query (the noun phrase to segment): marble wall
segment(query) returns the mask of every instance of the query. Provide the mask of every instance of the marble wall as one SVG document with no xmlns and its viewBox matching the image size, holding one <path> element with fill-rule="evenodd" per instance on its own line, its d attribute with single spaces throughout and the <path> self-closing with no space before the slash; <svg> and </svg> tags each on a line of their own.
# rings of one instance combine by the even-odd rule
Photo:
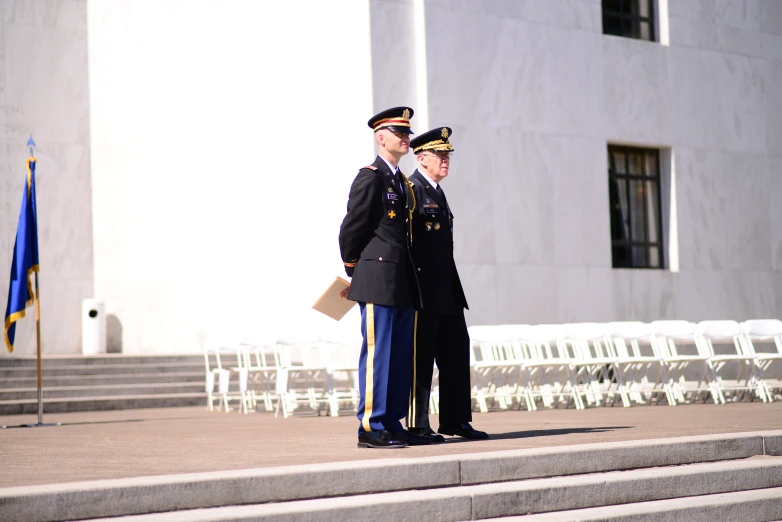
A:
<svg viewBox="0 0 782 522">
<path fill-rule="evenodd" d="M 782 77 L 780 67 L 782 8 L 775 0 L 669 2 L 665 44 L 602 35 L 600 0 L 426 0 L 426 24 L 429 116 L 432 125 L 452 125 L 456 152 L 450 177 L 444 185 L 456 215 L 456 257 L 472 308 L 467 317 L 470 323 L 539 322 L 770 317 L 782 315 L 780 272 L 782 228 L 779 146 L 782 123 Z M 675 188 L 676 200 L 664 197 L 666 212 L 677 211 L 676 237 L 667 247 L 678 256 L 671 270 L 619 270 L 611 267 L 606 150 L 607 142 L 659 148 L 674 162 L 663 167 L 664 185 Z"/>
<path fill-rule="evenodd" d="M 457 261 L 471 307 L 469 323 L 541 322 L 768 317 L 782 315 L 782 19 L 782 2 L 775 0 L 661 0 L 663 44 L 602 35 L 601 0 L 357 0 L 337 6 L 318 0 L 270 3 L 253 0 L 0 0 L 0 267 L 10 266 L 29 132 L 38 140 L 44 342 L 47 353 L 78 353 L 80 348 L 80 299 L 103 298 L 111 315 L 109 347 L 131 354 L 198 351 L 200 336 L 260 338 L 285 331 L 336 327 L 308 307 L 336 274 L 343 274 L 336 241 L 352 176 L 374 157 L 373 137 L 365 122 L 372 113 L 397 104 L 415 107 L 414 130 L 449 125 L 457 152 L 445 187 L 455 215 Z M 659 147 L 670 160 L 663 168 L 665 212 L 669 270 L 620 270 L 611 267 L 606 143 Z M 20 322 L 17 354 L 34 353 L 34 322 Z M 338 326 L 356 328 L 355 311 Z M 401 163 L 405 173 L 415 169 L 412 155 Z M 0 295 L 6 295 L 7 280 L 0 272 Z"/>
<path fill-rule="evenodd" d="M 309 308 L 337 274 L 345 276 L 336 242 L 351 182 L 360 167 L 374 160 L 372 134 L 365 122 L 372 113 L 372 86 L 369 0 L 356 1 L 339 8 L 318 0 L 283 2 L 188 0 L 91 0 L 88 4 L 94 199 L 95 293 L 122 325 L 122 337 L 109 340 L 127 353 L 184 352 L 199 350 L 200 334 L 222 338 L 275 336 L 279 331 L 329 327 L 332 321 Z M 358 331 L 355 312 L 349 319 Z"/>
<path fill-rule="evenodd" d="M 23 188 L 26 177 L 27 139 L 31 133 L 36 142 L 37 171 L 36 175 L 39 228 L 42 345 L 45 354 L 73 353 L 81 351 L 81 300 L 93 295 L 93 251 L 87 35 L 87 0 L 1 0 L 0 5 L 0 292 L 4 312 L 13 249 Z M 29 308 L 27 317 L 18 322 L 14 356 L 35 354 L 35 312 Z"/>
<path fill-rule="evenodd" d="M 417 86 L 418 82 L 416 63 L 418 53 L 425 52 L 425 42 L 417 40 L 422 36 L 416 34 L 416 10 L 413 0 L 370 0 L 370 12 L 372 67 L 372 91 L 373 113 L 397 106 L 408 106 L 413 108 L 412 128 L 418 132 L 422 131 L 421 125 L 427 116 L 425 102 L 419 99 Z M 416 167 L 414 158 L 411 154 L 401 159 L 400 169 L 408 175 L 412 174 Z"/>
</svg>

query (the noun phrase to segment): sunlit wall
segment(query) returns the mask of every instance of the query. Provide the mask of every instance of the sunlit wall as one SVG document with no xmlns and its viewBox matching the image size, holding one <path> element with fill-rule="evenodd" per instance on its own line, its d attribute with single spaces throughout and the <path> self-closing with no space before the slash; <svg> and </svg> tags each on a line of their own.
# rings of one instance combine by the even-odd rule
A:
<svg viewBox="0 0 782 522">
<path fill-rule="evenodd" d="M 109 345 L 128 353 L 197 351 L 199 334 L 226 337 L 260 337 L 283 329 L 329 326 L 329 320 L 308 308 L 342 268 L 336 239 L 350 184 L 358 169 L 374 159 L 374 143 L 365 122 L 372 113 L 372 80 L 368 0 L 273 2 L 250 0 L 91 0 L 88 4 L 96 297 L 103 299 L 117 320 L 109 329 Z"/>
</svg>

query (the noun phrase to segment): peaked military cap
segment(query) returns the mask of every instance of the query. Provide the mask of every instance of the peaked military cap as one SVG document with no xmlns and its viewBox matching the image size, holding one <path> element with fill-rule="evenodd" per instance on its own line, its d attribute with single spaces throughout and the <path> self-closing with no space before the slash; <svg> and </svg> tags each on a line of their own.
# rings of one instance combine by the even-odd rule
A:
<svg viewBox="0 0 782 522">
<path fill-rule="evenodd" d="M 412 108 L 402 106 L 388 109 L 377 114 L 368 121 L 368 126 L 375 131 L 386 128 L 392 131 L 409 134 L 414 134 L 409 124 L 414 112 Z"/>
<path fill-rule="evenodd" d="M 438 127 L 422 134 L 411 140 L 410 144 L 414 154 L 425 151 L 442 152 L 450 152 L 455 150 L 448 139 L 452 134 L 451 128 L 447 127 Z"/>
</svg>

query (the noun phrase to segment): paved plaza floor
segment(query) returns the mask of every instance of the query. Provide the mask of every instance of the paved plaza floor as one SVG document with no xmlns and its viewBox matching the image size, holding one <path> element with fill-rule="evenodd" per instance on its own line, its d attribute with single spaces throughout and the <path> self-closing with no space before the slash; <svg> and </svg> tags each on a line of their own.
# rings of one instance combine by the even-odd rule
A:
<svg viewBox="0 0 782 522">
<path fill-rule="evenodd" d="M 287 419 L 268 413 L 211 413 L 200 407 L 57 414 L 44 415 L 44 422 L 60 422 L 62 426 L 34 428 L 15 427 L 38 420 L 36 416 L 0 416 L 0 424 L 9 428 L 0 430 L 0 487 L 210 471 L 218 471 L 394 457 L 404 458 L 604 442 L 782 429 L 782 402 L 766 404 L 756 402 L 719 405 L 648 406 L 593 408 L 583 410 L 500 411 L 473 415 L 473 426 L 493 435 L 489 441 L 466 441 L 452 437 L 444 444 L 389 450 L 360 449 L 356 447 L 358 420 L 349 414 L 336 418 L 301 413 Z M 431 424 L 437 428 L 437 416 L 431 416 Z"/>
</svg>

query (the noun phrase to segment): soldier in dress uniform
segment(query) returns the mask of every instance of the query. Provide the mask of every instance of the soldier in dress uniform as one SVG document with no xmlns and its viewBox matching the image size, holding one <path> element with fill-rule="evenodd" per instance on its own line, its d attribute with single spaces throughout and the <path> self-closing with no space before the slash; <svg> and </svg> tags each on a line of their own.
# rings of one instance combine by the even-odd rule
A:
<svg viewBox="0 0 782 522">
<path fill-rule="evenodd" d="M 488 434 L 471 428 L 470 342 L 463 310 L 468 307 L 453 256 L 453 215 L 440 183 L 448 174 L 453 147 L 449 141 L 452 131 L 447 127 L 440 127 L 422 134 L 410 142 L 418 162 L 418 168 L 410 178 L 417 204 L 414 214 L 412 252 L 425 307 L 416 313 L 415 328 L 413 385 L 410 396 L 407 423 L 409 431 L 435 442 L 445 442 L 442 434 L 459 436 L 469 439 L 488 439 Z M 440 397 L 440 423 L 437 434 L 430 428 L 428 412 L 434 361 L 439 369 Z"/>
<path fill-rule="evenodd" d="M 398 168 L 399 159 L 409 152 L 410 143 L 412 108 L 396 107 L 373 116 L 367 123 L 374 130 L 379 155 L 371 165 L 361 168 L 351 186 L 346 214 L 340 229 L 339 242 L 342 259 L 348 276 L 353 278 L 345 296 L 360 304 L 363 341 L 359 362 L 359 385 L 360 389 L 358 447 L 397 448 L 412 444 L 429 444 L 430 440 L 405 431 L 400 421 L 406 414 L 412 376 L 415 309 L 422 306 L 420 292 L 410 252 L 412 215 L 416 208 L 416 201 L 408 181 Z"/>
</svg>

